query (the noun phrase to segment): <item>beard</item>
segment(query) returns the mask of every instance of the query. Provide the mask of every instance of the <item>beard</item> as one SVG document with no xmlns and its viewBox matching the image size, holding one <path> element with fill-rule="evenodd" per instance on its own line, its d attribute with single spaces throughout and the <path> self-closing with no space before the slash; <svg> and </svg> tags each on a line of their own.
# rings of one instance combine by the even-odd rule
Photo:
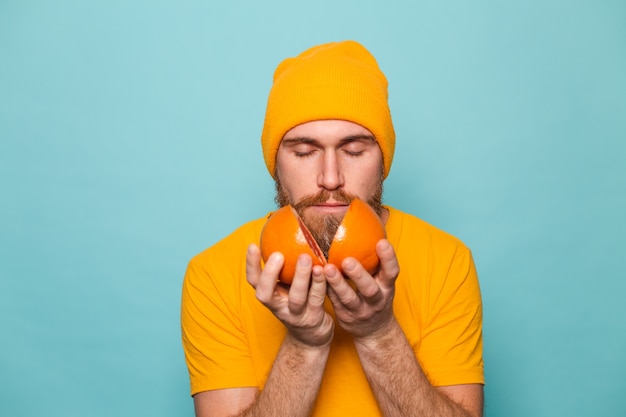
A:
<svg viewBox="0 0 626 417">
<path fill-rule="evenodd" d="M 290 205 L 295 209 L 312 235 L 327 259 L 329 250 L 337 230 L 343 219 L 343 215 L 337 215 L 329 214 L 321 216 L 312 214 L 306 209 L 311 206 L 324 203 L 331 199 L 340 203 L 349 204 L 356 197 L 340 189 L 332 191 L 323 189 L 318 194 L 305 196 L 298 201 L 292 201 L 280 182 L 276 174 L 276 183 L 275 181 L 276 193 L 275 200 L 279 207 Z M 382 199 L 383 189 L 383 179 L 382 175 L 378 185 L 372 194 L 366 201 L 380 217 L 383 211 Z"/>
</svg>

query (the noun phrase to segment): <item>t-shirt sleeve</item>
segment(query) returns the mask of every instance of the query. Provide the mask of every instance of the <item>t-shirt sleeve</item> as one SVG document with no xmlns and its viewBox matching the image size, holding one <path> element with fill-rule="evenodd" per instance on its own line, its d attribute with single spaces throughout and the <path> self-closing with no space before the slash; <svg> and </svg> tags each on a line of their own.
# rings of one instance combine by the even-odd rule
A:
<svg viewBox="0 0 626 417">
<path fill-rule="evenodd" d="M 181 307 L 181 326 L 183 347 L 188 368 L 192 395 L 202 391 L 226 388 L 252 386 L 257 384 L 253 371 L 248 343 L 242 324 L 236 311 L 237 287 L 225 268 L 214 267 L 209 268 L 208 263 L 194 258 L 188 265 L 184 280 Z"/>
<path fill-rule="evenodd" d="M 446 270 L 440 271 L 442 280 L 436 280 L 437 284 L 431 288 L 428 313 L 424 324 L 419 357 L 424 363 L 435 364 L 431 369 L 424 369 L 434 386 L 476 383 L 484 384 L 482 325 L 482 304 L 477 273 L 470 250 L 465 247 L 459 247 Z"/>
</svg>

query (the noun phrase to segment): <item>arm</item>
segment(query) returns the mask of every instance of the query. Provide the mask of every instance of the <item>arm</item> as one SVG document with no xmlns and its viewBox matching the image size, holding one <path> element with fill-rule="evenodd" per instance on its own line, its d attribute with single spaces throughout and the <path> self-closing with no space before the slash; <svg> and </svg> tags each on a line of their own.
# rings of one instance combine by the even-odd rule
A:
<svg viewBox="0 0 626 417">
<path fill-rule="evenodd" d="M 375 277 L 370 276 L 354 259 L 348 258 L 342 264 L 343 269 L 354 285 L 355 289 L 345 280 L 334 266 L 326 265 L 325 272 L 329 287 L 328 293 L 335 310 L 338 323 L 353 335 L 356 349 L 373 392 L 385 416 L 390 417 L 411 415 L 422 416 L 457 417 L 482 417 L 483 394 L 482 385 L 474 384 L 436 388 L 431 385 L 415 357 L 414 353 L 393 314 L 393 300 L 395 288 L 395 280 L 399 273 L 399 266 L 392 247 L 387 241 L 381 241 L 377 246 L 377 252 L 381 262 L 381 268 Z"/>
<path fill-rule="evenodd" d="M 194 396 L 194 404 L 197 417 L 210 417 L 233 416 L 249 417 L 256 416 L 309 416 L 320 384 L 328 352 L 328 347 L 320 349 L 303 346 L 288 335 L 282 345 L 263 390 L 259 391 L 253 387 L 235 388 L 201 392 Z"/>
<path fill-rule="evenodd" d="M 310 414 L 320 386 L 329 351 L 334 328 L 333 319 L 322 309 L 326 292 L 326 283 L 321 267 L 312 268 L 311 258 L 306 255 L 300 257 L 292 285 L 288 290 L 277 283 L 277 278 L 284 261 L 281 254 L 273 254 L 262 271 L 260 264 L 260 252 L 257 246 L 251 245 L 248 251 L 246 269 L 248 282 L 256 289 L 257 298 L 283 322 L 288 330 L 263 389 L 259 391 L 255 388 L 238 388 L 209 391 L 197 394 L 194 398 L 197 417 L 239 416 L 243 417 L 262 416 L 278 417 L 283 416 L 296 417 Z"/>
<path fill-rule="evenodd" d="M 481 417 L 483 406 L 483 387 L 479 384 L 458 385 L 448 387 L 434 388 L 427 379 L 418 363 L 410 346 L 395 318 L 381 334 L 372 337 L 355 339 L 355 344 L 368 380 L 386 417 L 407 415 L 453 417 Z"/>
</svg>

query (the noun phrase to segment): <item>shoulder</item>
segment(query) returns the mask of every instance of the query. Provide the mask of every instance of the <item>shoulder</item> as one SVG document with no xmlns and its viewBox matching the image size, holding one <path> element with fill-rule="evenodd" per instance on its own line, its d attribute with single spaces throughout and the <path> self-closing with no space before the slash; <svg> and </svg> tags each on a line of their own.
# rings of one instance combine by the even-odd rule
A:
<svg viewBox="0 0 626 417">
<path fill-rule="evenodd" d="M 386 227 L 389 240 L 403 246 L 416 246 L 424 249 L 428 248 L 437 251 L 445 251 L 462 252 L 469 251 L 469 248 L 457 237 L 421 219 L 414 215 L 397 209 L 392 207 L 386 206 L 390 214 Z"/>
<path fill-rule="evenodd" d="M 240 226 L 231 233 L 214 244 L 191 258 L 188 263 L 184 279 L 185 287 L 194 288 L 204 288 L 210 285 L 222 287 L 227 285 L 236 287 L 241 280 L 237 277 L 245 276 L 245 269 L 247 248 L 251 244 L 259 244 L 261 232 L 266 220 L 267 215 L 248 222 Z"/>
<path fill-rule="evenodd" d="M 245 252 L 249 244 L 258 244 L 263 227 L 270 214 L 244 223 L 228 235 L 217 242 L 191 258 L 190 264 L 204 264 L 209 262 L 222 260 L 226 258 L 231 260 L 234 255 L 241 254 L 245 257 Z"/>
<path fill-rule="evenodd" d="M 246 275 L 246 257 L 247 249 L 250 244 L 258 244 L 261 232 L 267 216 L 255 219 L 242 225 L 213 245 L 192 257 L 188 262 L 183 281 L 182 302 L 183 311 L 192 316 L 203 313 L 193 306 L 202 306 L 206 309 L 212 306 L 218 311 L 224 311 L 232 313 L 233 317 L 236 316 L 238 306 L 242 304 L 243 300 L 249 300 L 254 298 L 254 292 L 245 279 Z"/>
</svg>

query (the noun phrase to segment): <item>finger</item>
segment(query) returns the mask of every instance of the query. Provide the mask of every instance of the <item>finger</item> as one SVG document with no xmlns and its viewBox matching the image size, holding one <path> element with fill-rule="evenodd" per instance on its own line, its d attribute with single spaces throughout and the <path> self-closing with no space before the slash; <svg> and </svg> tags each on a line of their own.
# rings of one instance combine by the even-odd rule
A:
<svg viewBox="0 0 626 417">
<path fill-rule="evenodd" d="M 376 244 L 376 251 L 381 263 L 380 271 L 378 275 L 381 285 L 382 285 L 388 288 L 393 286 L 396 278 L 398 277 L 400 270 L 399 264 L 394 249 L 388 240 L 382 239 Z"/>
<path fill-rule="evenodd" d="M 367 299 L 374 299 L 381 296 L 379 284 L 363 267 L 357 260 L 351 257 L 343 259 L 342 268 L 344 273 L 354 284 L 360 294 Z"/>
<path fill-rule="evenodd" d="M 326 276 L 328 284 L 334 293 L 337 301 L 346 307 L 351 310 L 356 310 L 361 305 L 362 301 L 357 293 L 348 283 L 335 266 L 331 264 L 324 265 L 324 272 Z"/>
<path fill-rule="evenodd" d="M 299 314 L 305 309 L 307 302 L 309 289 L 309 285 L 311 278 L 311 274 L 312 260 L 310 256 L 306 254 L 301 254 L 298 258 L 294 275 L 289 292 L 288 307 L 291 312 L 295 314 Z"/>
<path fill-rule="evenodd" d="M 312 271 L 311 280 L 311 286 L 309 290 L 309 296 L 308 298 L 310 306 L 318 308 L 323 306 L 326 294 L 327 285 L 326 282 L 326 278 L 323 272 L 323 268 L 318 265 L 313 267 Z"/>
<path fill-rule="evenodd" d="M 267 305 L 272 301 L 277 287 L 278 277 L 284 263 L 284 256 L 279 252 L 273 252 L 270 256 L 265 264 L 265 267 L 262 271 L 257 281 L 256 287 L 256 296 L 261 302 Z"/>
<path fill-rule="evenodd" d="M 332 304 L 336 306 L 337 305 L 341 304 L 341 303 L 336 293 L 331 286 L 327 286 L 327 288 L 326 292 Z"/>
<path fill-rule="evenodd" d="M 255 288 L 257 284 L 259 277 L 261 273 L 261 253 L 259 248 L 253 244 L 249 244 L 246 257 L 246 277 L 248 282 Z"/>
</svg>

